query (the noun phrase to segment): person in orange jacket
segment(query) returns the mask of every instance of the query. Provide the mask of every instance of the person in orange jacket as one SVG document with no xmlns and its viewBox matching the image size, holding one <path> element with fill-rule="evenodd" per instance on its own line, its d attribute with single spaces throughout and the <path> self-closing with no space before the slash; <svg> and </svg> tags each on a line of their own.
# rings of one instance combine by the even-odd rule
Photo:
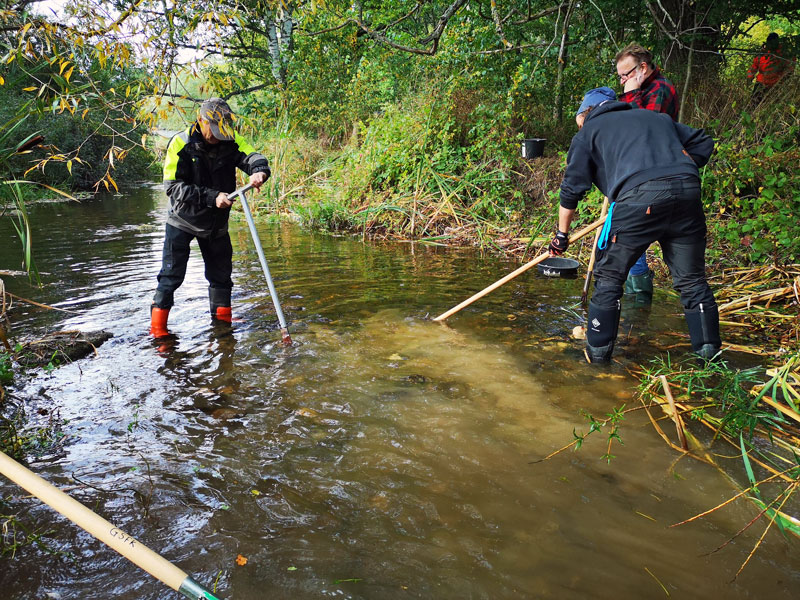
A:
<svg viewBox="0 0 800 600">
<path fill-rule="evenodd" d="M 791 62 L 783 56 L 779 35 L 773 31 L 768 36 L 761 53 L 754 57 L 752 64 L 747 74 L 748 79 L 755 79 L 752 95 L 753 104 L 759 104 L 767 91 L 773 87 L 782 79 L 791 72 L 792 68 Z"/>
</svg>

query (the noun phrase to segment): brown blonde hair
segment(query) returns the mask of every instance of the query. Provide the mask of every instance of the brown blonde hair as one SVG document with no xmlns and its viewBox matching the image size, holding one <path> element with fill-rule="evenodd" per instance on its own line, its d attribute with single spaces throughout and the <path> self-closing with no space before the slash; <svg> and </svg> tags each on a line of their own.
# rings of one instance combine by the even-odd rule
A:
<svg viewBox="0 0 800 600">
<path fill-rule="evenodd" d="M 615 63 L 616 63 L 626 56 L 631 56 L 639 63 L 644 62 L 653 67 L 652 59 L 653 61 L 652 53 L 639 44 L 635 43 L 631 43 L 616 54 L 615 59 Z"/>
</svg>

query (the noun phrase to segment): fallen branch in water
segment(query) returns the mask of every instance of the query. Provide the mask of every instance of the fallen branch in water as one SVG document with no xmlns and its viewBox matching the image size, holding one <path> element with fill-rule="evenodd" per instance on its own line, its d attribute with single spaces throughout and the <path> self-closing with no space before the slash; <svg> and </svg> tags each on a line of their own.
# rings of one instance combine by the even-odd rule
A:
<svg viewBox="0 0 800 600">
<path fill-rule="evenodd" d="M 59 311 L 72 314 L 80 314 L 75 311 L 59 308 L 44 304 L 28 299 L 18 296 L 10 292 L 6 291 L 7 295 L 20 301 L 46 309 Z"/>
<path fill-rule="evenodd" d="M 111 333 L 106 331 L 84 332 L 74 330 L 56 332 L 48 335 L 43 338 L 24 343 L 16 354 L 16 360 L 25 366 L 56 364 L 60 362 L 72 362 L 93 352 L 97 354 L 97 347 L 112 337 Z"/>
</svg>

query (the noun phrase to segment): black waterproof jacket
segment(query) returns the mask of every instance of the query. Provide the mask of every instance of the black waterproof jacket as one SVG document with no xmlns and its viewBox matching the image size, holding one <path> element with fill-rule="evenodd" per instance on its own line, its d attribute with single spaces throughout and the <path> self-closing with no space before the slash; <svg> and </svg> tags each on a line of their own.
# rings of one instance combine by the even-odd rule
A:
<svg viewBox="0 0 800 600">
<path fill-rule="evenodd" d="M 588 115 L 581 130 L 573 137 L 568 153 L 566 170 L 560 189 L 560 206 L 573 210 L 593 184 L 612 201 L 639 184 L 656 179 L 688 176 L 699 177 L 698 169 L 707 163 L 714 149 L 714 140 L 701 129 L 695 129 L 674 121 L 669 115 L 638 108 L 624 102 L 608 101 L 594 108 Z"/>
<path fill-rule="evenodd" d="M 234 141 L 222 141 L 216 144 L 206 144 L 197 122 L 185 131 L 177 134 L 170 140 L 165 159 L 163 173 L 164 186 L 170 201 L 167 223 L 187 232 L 203 238 L 217 237 L 226 234 L 230 210 L 216 208 L 216 198 L 220 192 L 229 193 L 236 190 L 236 167 L 250 175 L 259 172 L 271 173 L 265 156 L 258 153 L 237 133 Z"/>
</svg>

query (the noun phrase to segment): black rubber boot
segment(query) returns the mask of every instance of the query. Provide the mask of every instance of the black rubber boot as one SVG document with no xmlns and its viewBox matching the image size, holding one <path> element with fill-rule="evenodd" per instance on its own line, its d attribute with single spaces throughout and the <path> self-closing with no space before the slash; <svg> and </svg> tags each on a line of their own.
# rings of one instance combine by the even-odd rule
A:
<svg viewBox="0 0 800 600">
<path fill-rule="evenodd" d="M 712 360 L 720 353 L 721 344 L 718 309 L 716 305 L 708 307 L 700 303 L 697 309 L 684 311 L 688 327 L 693 352 L 704 360 Z"/>
<path fill-rule="evenodd" d="M 222 317 L 222 320 L 230 322 L 231 318 L 230 317 L 231 313 L 230 309 L 231 305 L 231 290 L 223 288 L 213 288 L 209 287 L 209 293 L 210 311 L 213 318 L 218 318 Z"/>
<path fill-rule="evenodd" d="M 632 296 L 636 304 L 648 304 L 652 303 L 653 291 L 653 278 L 654 272 L 651 270 L 646 273 L 639 275 L 629 275 L 626 280 L 624 286 L 624 291 L 625 295 Z"/>
<path fill-rule="evenodd" d="M 586 355 L 588 358 L 590 363 L 597 364 L 605 364 L 610 363 L 614 347 L 614 343 L 613 341 L 602 347 L 594 347 L 587 344 L 586 349 Z"/>
<path fill-rule="evenodd" d="M 599 307 L 590 302 L 588 312 L 588 320 L 586 332 L 586 353 L 591 363 L 610 363 L 619 326 L 620 312 L 620 304 L 617 300 L 617 306 L 613 308 Z"/>
</svg>

